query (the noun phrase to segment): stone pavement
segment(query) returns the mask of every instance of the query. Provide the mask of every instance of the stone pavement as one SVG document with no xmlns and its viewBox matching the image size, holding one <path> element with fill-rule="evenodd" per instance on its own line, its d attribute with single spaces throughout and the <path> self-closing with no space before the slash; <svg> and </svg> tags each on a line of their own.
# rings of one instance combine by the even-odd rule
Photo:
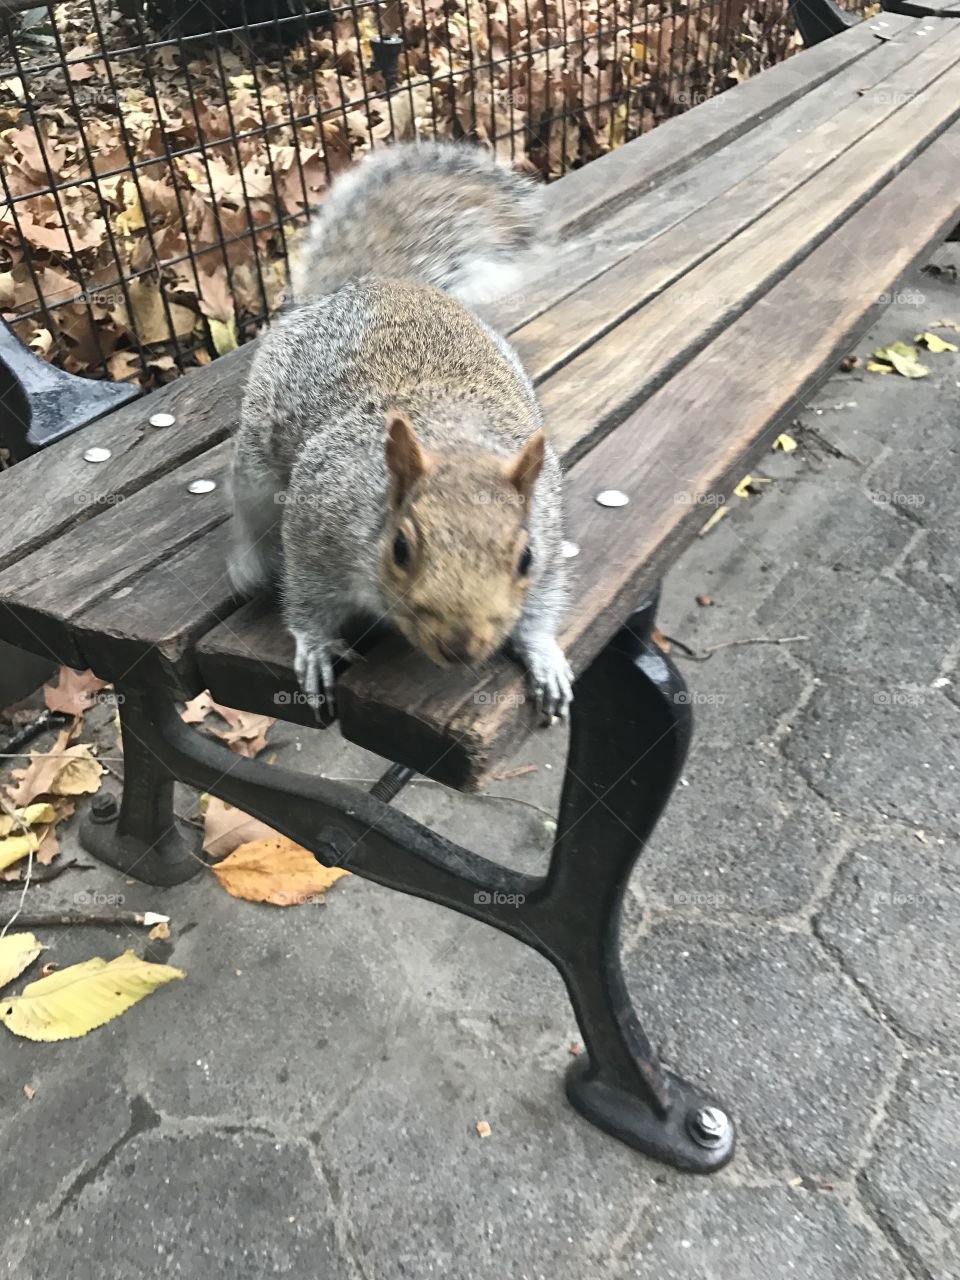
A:
<svg viewBox="0 0 960 1280">
<path fill-rule="evenodd" d="M 960 1145 L 960 983 L 955 957 L 960 928 L 960 698 L 957 685 L 960 513 L 960 355 L 929 356 L 929 379 L 837 372 L 798 414 L 798 450 L 765 458 L 763 494 L 745 499 L 686 555 L 667 582 L 660 626 L 692 648 L 759 637 L 808 639 L 719 648 L 707 662 L 680 658 L 695 698 L 698 728 L 686 776 L 637 874 L 622 943 L 634 999 L 667 1064 L 712 1087 L 737 1115 L 741 1142 L 734 1164 L 707 1180 L 669 1172 L 592 1128 L 565 1104 L 562 1079 L 577 1032 L 560 982 L 545 961 L 485 927 L 354 878 L 335 887 L 325 907 L 260 908 L 229 898 L 209 876 L 168 892 L 133 884 L 99 866 L 35 892 L 34 906 L 71 904 L 76 893 L 121 893 L 127 906 L 171 913 L 172 940 L 150 946 L 190 975 L 83 1040 L 39 1046 L 0 1033 L 0 1275 L 26 1280 L 123 1280 L 158 1275 L 204 1280 L 418 1280 L 432 1276 L 464 1280 L 771 1280 L 896 1280 L 960 1276 L 957 1234 Z M 517 757 L 538 771 L 495 786 L 487 797 L 457 797 L 422 782 L 404 792 L 402 807 L 479 851 L 531 870 L 544 866 L 562 764 L 562 734 L 543 734 Z M 960 284 L 922 273 L 885 314 L 858 353 L 960 315 Z M 328 735 L 277 726 L 279 760 L 343 777 L 373 778 L 381 763 Z M 39 930 L 61 964 L 129 946 L 126 931 Z M 941 267 L 960 262 L 955 246 L 936 255 Z M 103 712 L 100 733 L 108 755 L 114 738 Z"/>
</svg>

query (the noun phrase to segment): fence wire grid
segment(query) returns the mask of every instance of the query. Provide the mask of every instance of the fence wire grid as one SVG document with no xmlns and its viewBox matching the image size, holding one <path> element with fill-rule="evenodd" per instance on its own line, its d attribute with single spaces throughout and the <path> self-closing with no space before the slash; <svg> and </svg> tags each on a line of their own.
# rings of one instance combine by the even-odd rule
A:
<svg viewBox="0 0 960 1280">
<path fill-rule="evenodd" d="M 73 373 L 135 382 L 145 391 L 251 338 L 282 301 L 289 255 L 309 214 L 336 175 L 373 146 L 416 137 L 469 139 L 549 182 L 789 55 L 799 44 L 784 0 L 353 0 L 347 5 L 304 0 L 216 0 L 212 3 L 77 2 L 43 6 L 0 0 L 0 308 L 21 340 L 46 359 Z"/>
</svg>

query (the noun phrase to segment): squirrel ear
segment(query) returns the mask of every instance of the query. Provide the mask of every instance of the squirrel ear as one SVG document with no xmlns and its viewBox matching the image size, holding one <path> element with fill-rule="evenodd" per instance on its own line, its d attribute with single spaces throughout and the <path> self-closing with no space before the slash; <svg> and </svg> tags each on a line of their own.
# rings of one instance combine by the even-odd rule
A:
<svg viewBox="0 0 960 1280">
<path fill-rule="evenodd" d="M 421 445 L 410 422 L 401 412 L 390 412 L 386 448 L 386 459 L 392 482 L 392 492 L 395 503 L 400 503 L 413 484 L 432 469 L 430 458 Z"/>
<path fill-rule="evenodd" d="M 540 428 L 528 441 L 521 451 L 505 465 L 507 478 L 526 502 L 530 499 L 535 483 L 541 472 L 545 458 L 545 432 Z"/>
</svg>

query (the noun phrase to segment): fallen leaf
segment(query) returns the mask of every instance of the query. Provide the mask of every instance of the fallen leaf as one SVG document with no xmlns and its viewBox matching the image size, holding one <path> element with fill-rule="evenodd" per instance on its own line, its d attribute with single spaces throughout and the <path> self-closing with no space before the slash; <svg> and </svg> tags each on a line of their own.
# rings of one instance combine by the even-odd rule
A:
<svg viewBox="0 0 960 1280">
<path fill-rule="evenodd" d="M 878 362 L 873 360 L 868 360 L 866 367 L 867 371 L 882 374 L 888 374 L 894 371 L 892 365 Z"/>
<path fill-rule="evenodd" d="M 17 833 L 24 834 L 23 827 L 31 827 L 53 823 L 56 819 L 56 814 L 53 806 L 47 802 L 28 806 L 11 814 L 3 813 L 0 817 L 0 837 L 5 837 Z"/>
<path fill-rule="evenodd" d="M 251 712 L 242 711 L 215 703 L 207 690 L 186 704 L 181 716 L 186 724 L 202 724 L 206 730 L 226 743 L 237 753 L 248 758 L 254 758 L 267 746 L 266 733 L 275 722 L 275 718 Z M 206 721 L 212 712 L 227 722 L 228 728 L 224 729 Z"/>
<path fill-rule="evenodd" d="M 311 853 L 286 837 L 279 836 L 268 839 L 256 840 L 240 846 L 224 860 L 213 866 L 213 872 L 224 888 L 235 897 L 282 906 L 296 905 L 320 898 L 339 878 L 351 874 L 340 867 L 327 867 L 319 863 Z"/>
<path fill-rule="evenodd" d="M 30 832 L 25 834 L 13 835 L 0 839 L 0 871 L 4 870 L 26 857 L 32 852 L 36 852 L 39 847 L 39 840 L 36 834 Z"/>
<path fill-rule="evenodd" d="M 700 529 L 698 535 L 702 537 L 712 529 L 723 518 L 727 515 L 730 509 L 727 505 L 722 505 L 715 510 Z"/>
<path fill-rule="evenodd" d="M 31 753 L 29 765 L 24 769 L 13 770 L 12 776 L 17 780 L 16 785 L 7 788 L 7 796 L 16 807 L 25 807 L 41 796 L 70 796 L 95 793 L 99 788 L 103 768 L 92 756 L 88 744 L 67 745 L 74 730 L 72 724 L 61 732 L 49 753 Z"/>
<path fill-rule="evenodd" d="M 45 685 L 44 690 L 45 703 L 48 709 L 75 715 L 81 714 L 90 708 L 96 700 L 95 696 L 100 690 L 109 687 L 109 682 L 100 679 L 94 675 L 92 671 L 78 671 L 61 666 L 57 686 Z"/>
<path fill-rule="evenodd" d="M 154 940 L 168 940 L 170 937 L 170 927 L 168 921 L 161 921 L 150 930 L 148 934 L 149 939 Z"/>
<path fill-rule="evenodd" d="M 490 781 L 502 781 L 509 780 L 528 775 L 538 770 L 538 765 L 532 764 L 521 765 L 493 772 L 490 776 Z"/>
<path fill-rule="evenodd" d="M 142 960 L 131 950 L 109 962 L 99 957 L 71 966 L 28 984 L 20 995 L 0 1000 L 0 1020 L 12 1033 L 34 1041 L 58 1041 L 82 1036 L 118 1016 L 147 995 L 168 982 L 187 977 L 183 970 Z"/>
<path fill-rule="evenodd" d="M 227 323 L 213 317 L 208 317 L 208 323 L 215 349 L 219 355 L 223 355 L 237 348 L 238 344 L 237 328 L 235 319 L 231 318 Z"/>
<path fill-rule="evenodd" d="M 28 1100 L 32 1100 L 34 1098 L 36 1091 L 31 1085 L 25 1084 L 23 1087 L 23 1093 Z"/>
<path fill-rule="evenodd" d="M 137 186 L 133 181 L 123 181 L 123 192 L 124 210 L 115 218 L 115 226 L 126 236 L 130 236 L 146 227 L 146 221 Z"/>
<path fill-rule="evenodd" d="M 909 378 L 919 378 L 929 374 L 929 369 L 919 361 L 917 348 L 904 342 L 896 342 L 875 351 L 874 356 L 876 360 L 892 365 L 895 370 L 903 376 Z"/>
<path fill-rule="evenodd" d="M 0 989 L 22 973 L 44 949 L 32 933 L 23 932 L 0 937 Z"/>
<path fill-rule="evenodd" d="M 958 351 L 957 345 L 941 338 L 931 332 L 923 332 L 915 336 L 915 341 L 922 344 L 933 353 L 954 352 Z"/>
<path fill-rule="evenodd" d="M 773 444 L 773 449 L 790 453 L 796 450 L 797 446 L 797 442 L 793 437 L 786 433 L 781 433 L 775 440 Z"/>
<path fill-rule="evenodd" d="M 484 1138 L 491 1136 L 492 1130 L 488 1122 L 484 1120 L 480 1120 L 476 1122 L 476 1131 L 479 1137 Z"/>
<path fill-rule="evenodd" d="M 203 850 L 215 858 L 223 858 L 241 845 L 264 839 L 278 838 L 280 834 L 261 821 L 226 803 L 216 797 L 210 796 L 204 810 L 204 825 Z"/>
</svg>

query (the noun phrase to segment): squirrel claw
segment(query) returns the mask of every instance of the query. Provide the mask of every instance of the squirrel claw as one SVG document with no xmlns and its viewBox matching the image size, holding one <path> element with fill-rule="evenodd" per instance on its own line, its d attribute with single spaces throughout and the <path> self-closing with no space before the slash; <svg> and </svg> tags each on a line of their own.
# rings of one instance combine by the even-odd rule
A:
<svg viewBox="0 0 960 1280">
<path fill-rule="evenodd" d="M 308 704 L 312 709 L 317 723 L 323 723 L 323 710 L 327 711 L 332 718 L 335 714 L 333 654 L 330 643 L 312 641 L 303 632 L 294 632 L 295 648 L 294 666 L 298 682 Z"/>
<path fill-rule="evenodd" d="M 550 727 L 559 720 L 566 720 L 573 694 L 572 689 L 573 673 L 560 647 L 551 639 L 548 645 L 536 648 L 526 647 L 523 656 L 528 668 L 531 690 L 538 716 L 544 727 Z"/>
</svg>

